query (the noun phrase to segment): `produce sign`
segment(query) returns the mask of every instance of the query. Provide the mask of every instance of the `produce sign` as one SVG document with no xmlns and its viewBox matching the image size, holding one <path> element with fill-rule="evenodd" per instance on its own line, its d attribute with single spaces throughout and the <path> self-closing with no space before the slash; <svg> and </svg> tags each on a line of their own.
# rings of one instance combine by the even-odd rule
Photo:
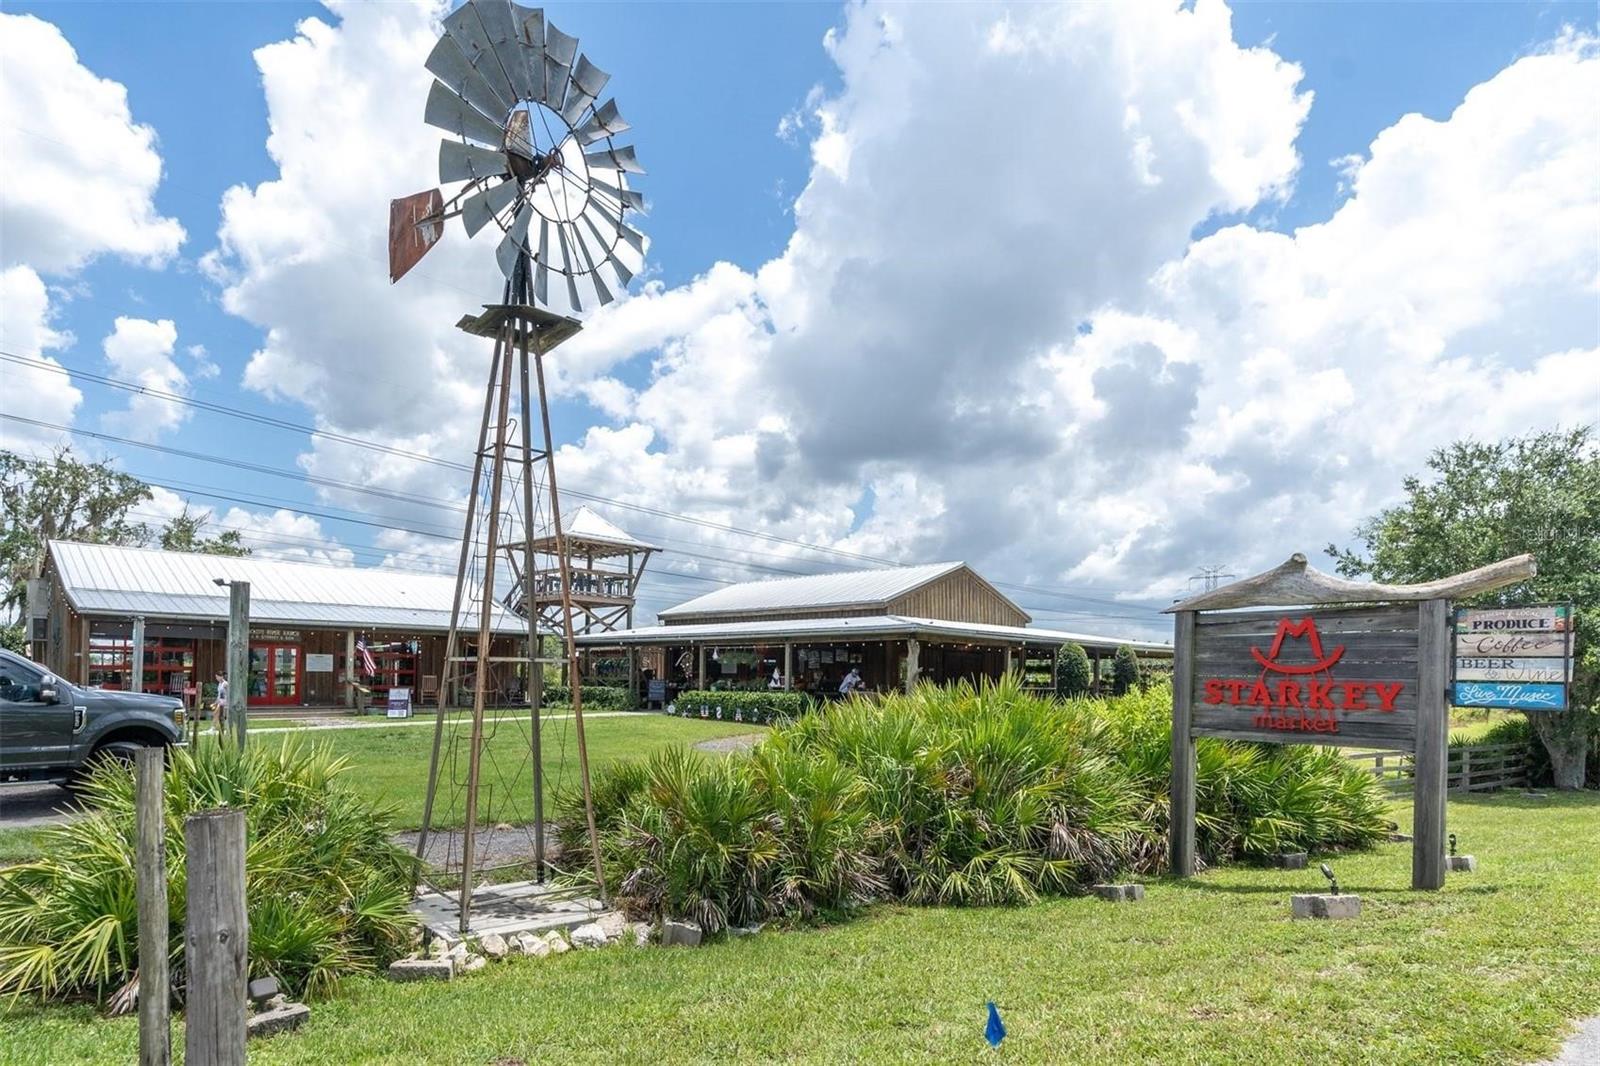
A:
<svg viewBox="0 0 1600 1066">
<path fill-rule="evenodd" d="M 1573 612 L 1570 603 L 1516 608 L 1460 609 L 1455 616 L 1455 649 L 1452 702 L 1458 706 L 1527 710 L 1566 710 L 1572 671 Z"/>
<path fill-rule="evenodd" d="M 1192 734 L 1264 741 L 1413 749 L 1416 721 L 1418 670 L 1418 610 L 1414 604 L 1372 608 L 1322 608 L 1302 610 L 1199 615 L 1196 626 Z"/>
</svg>

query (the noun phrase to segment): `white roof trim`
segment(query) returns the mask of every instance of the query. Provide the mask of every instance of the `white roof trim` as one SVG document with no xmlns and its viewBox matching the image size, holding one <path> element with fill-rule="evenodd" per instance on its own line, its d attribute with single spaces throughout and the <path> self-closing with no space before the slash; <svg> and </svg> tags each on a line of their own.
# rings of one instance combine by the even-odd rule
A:
<svg viewBox="0 0 1600 1066">
<path fill-rule="evenodd" d="M 781 619 L 644 627 L 628 630 L 580 635 L 575 639 L 582 645 L 635 645 L 650 644 L 737 643 L 763 639 L 804 638 L 859 639 L 952 638 L 1007 644 L 1080 644 L 1088 648 L 1107 650 L 1123 645 L 1151 654 L 1171 654 L 1173 648 L 1168 644 L 1029 627 L 1018 627 L 890 615 L 862 617 Z"/>
<path fill-rule="evenodd" d="M 744 582 L 725 587 L 659 612 L 659 617 L 672 618 L 711 614 L 743 614 L 767 611 L 840 609 L 883 605 L 924 585 L 964 568 L 964 563 L 956 561 L 921 565 L 853 571 Z"/>
<path fill-rule="evenodd" d="M 369 628 L 447 631 L 454 597 L 454 576 L 396 569 L 345 567 L 267 559 L 172 552 L 144 548 L 52 541 L 48 548 L 61 589 L 70 605 L 80 614 L 128 617 L 134 615 L 186 621 L 225 622 L 228 616 L 228 591 L 214 583 L 217 578 L 251 583 L 251 624 L 335 628 Z M 497 633 L 525 633 L 526 621 L 497 606 L 491 623 Z M 463 631 L 477 629 L 477 611 L 469 607 L 458 622 Z"/>
</svg>

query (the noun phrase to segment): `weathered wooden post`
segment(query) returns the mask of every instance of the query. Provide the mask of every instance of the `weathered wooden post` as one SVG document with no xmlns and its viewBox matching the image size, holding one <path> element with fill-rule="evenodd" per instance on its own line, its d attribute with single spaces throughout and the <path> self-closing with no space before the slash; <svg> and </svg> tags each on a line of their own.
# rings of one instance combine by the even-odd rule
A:
<svg viewBox="0 0 1600 1066">
<path fill-rule="evenodd" d="M 1414 802 L 1413 889 L 1428 890 L 1442 887 L 1445 880 L 1445 845 L 1448 733 L 1448 674 L 1451 656 L 1448 601 L 1442 599 L 1430 599 L 1419 603 L 1418 626 L 1418 676 Z"/>
<path fill-rule="evenodd" d="M 167 1066 L 170 1060 L 170 1002 L 168 940 L 169 915 L 166 877 L 163 794 L 165 753 L 161 747 L 141 747 L 136 754 L 136 895 L 138 915 L 139 992 L 138 999 L 140 1066 Z"/>
<path fill-rule="evenodd" d="M 907 642 L 907 650 L 905 691 L 909 694 L 915 689 L 920 669 L 920 642 L 914 638 L 909 638 Z"/>
<path fill-rule="evenodd" d="M 1173 724 L 1171 742 L 1172 773 L 1169 806 L 1169 864 L 1171 875 L 1178 877 L 1189 877 L 1195 874 L 1195 818 L 1197 761 L 1195 741 L 1192 732 L 1194 676 L 1195 611 L 1181 611 L 1175 617 L 1173 700 Z"/>
<path fill-rule="evenodd" d="M 140 693 L 144 692 L 144 663 L 145 619 L 143 615 L 136 615 L 133 619 L 129 687 L 133 692 Z"/>
<path fill-rule="evenodd" d="M 245 820 L 242 810 L 218 809 L 190 816 L 185 823 L 187 898 L 185 948 L 188 979 L 185 1018 L 185 1066 L 244 1066 L 246 1056 L 248 923 L 245 894 Z"/>
<path fill-rule="evenodd" d="M 246 742 L 246 722 L 249 676 L 249 636 L 250 584 L 244 580 L 227 582 L 230 592 L 227 656 L 228 701 L 226 712 L 238 746 L 242 751 Z"/>
</svg>

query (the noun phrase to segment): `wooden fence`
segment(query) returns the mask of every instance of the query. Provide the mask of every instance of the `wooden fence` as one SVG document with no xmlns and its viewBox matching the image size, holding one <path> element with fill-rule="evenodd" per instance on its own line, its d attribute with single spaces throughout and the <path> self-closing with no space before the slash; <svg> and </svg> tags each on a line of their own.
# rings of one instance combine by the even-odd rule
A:
<svg viewBox="0 0 1600 1066">
<path fill-rule="evenodd" d="M 1472 745 L 1448 748 L 1447 787 L 1450 792 L 1461 793 L 1527 786 L 1528 778 L 1526 749 L 1523 745 L 1513 743 Z M 1370 769 L 1376 779 L 1392 793 L 1407 793 L 1412 789 L 1414 771 L 1411 754 L 1397 751 L 1370 751 L 1348 754 L 1347 759 Z"/>
</svg>

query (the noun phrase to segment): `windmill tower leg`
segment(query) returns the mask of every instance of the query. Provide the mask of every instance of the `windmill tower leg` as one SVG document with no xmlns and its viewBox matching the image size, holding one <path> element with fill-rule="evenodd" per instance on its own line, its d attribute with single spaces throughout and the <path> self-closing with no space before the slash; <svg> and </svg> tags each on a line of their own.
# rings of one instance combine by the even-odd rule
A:
<svg viewBox="0 0 1600 1066">
<path fill-rule="evenodd" d="M 495 383 L 500 374 L 501 361 L 509 355 L 497 341 L 489 372 L 468 497 L 443 667 L 441 676 L 425 803 L 416 852 L 417 861 L 413 868 L 412 889 L 414 893 L 424 863 L 435 805 L 443 737 L 450 694 L 460 675 L 457 659 L 460 616 L 471 561 L 478 496 L 495 394 Z"/>
<path fill-rule="evenodd" d="M 527 626 L 527 693 L 530 705 L 530 728 L 534 822 L 535 880 L 542 884 L 545 878 L 545 825 L 543 809 L 543 780 L 541 710 L 542 697 L 542 651 L 539 630 L 539 612 L 534 608 L 535 556 L 531 546 L 534 538 L 534 468 L 535 454 L 532 442 L 528 331 L 523 331 L 519 351 L 521 445 L 520 454 L 524 520 L 519 541 L 525 586 L 524 601 Z M 542 389 L 539 403 L 544 404 Z M 545 455 L 548 461 L 548 439 Z"/>
<path fill-rule="evenodd" d="M 498 404 L 490 480 L 490 499 L 485 531 L 486 547 L 483 566 L 476 659 L 462 860 L 462 882 L 460 890 L 460 931 L 465 934 L 469 928 L 475 857 L 478 800 L 482 759 L 483 731 L 488 679 L 492 662 L 493 621 L 496 604 L 494 585 L 502 502 L 501 492 L 504 481 L 511 377 L 511 360 L 508 356 L 501 359 Z M 509 347 L 515 325 L 508 323 L 505 347 Z"/>
</svg>

